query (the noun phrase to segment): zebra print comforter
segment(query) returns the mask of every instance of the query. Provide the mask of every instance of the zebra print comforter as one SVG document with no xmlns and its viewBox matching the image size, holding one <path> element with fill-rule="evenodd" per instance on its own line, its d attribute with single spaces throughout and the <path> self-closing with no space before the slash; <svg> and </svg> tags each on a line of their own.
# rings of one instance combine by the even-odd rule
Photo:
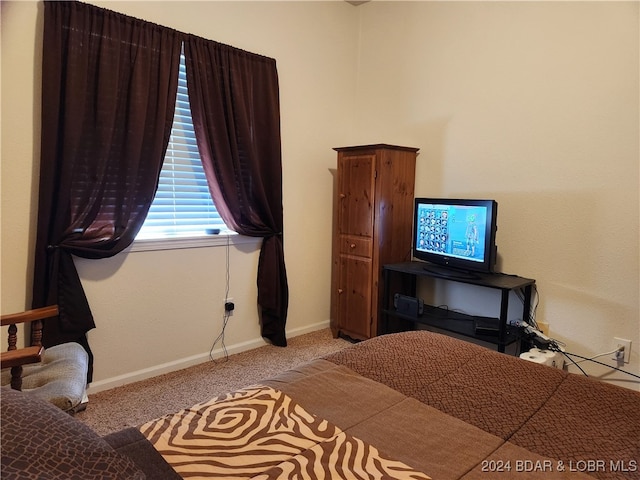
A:
<svg viewBox="0 0 640 480">
<path fill-rule="evenodd" d="M 590 479 L 640 478 L 640 393 L 501 354 L 466 342 L 428 332 L 408 332 L 373 338 L 289 371 L 277 377 L 143 425 L 139 430 L 182 478 L 285 479 L 366 479 L 485 479 L 489 478 Z"/>
<path fill-rule="evenodd" d="M 142 426 L 141 431 L 182 478 L 225 478 L 261 480 L 319 478 L 387 478 L 425 480 L 430 478 L 401 462 L 384 457 L 376 448 L 349 434 L 327 421 L 311 414 L 284 393 L 264 385 L 256 385 L 212 400 Z"/>
</svg>

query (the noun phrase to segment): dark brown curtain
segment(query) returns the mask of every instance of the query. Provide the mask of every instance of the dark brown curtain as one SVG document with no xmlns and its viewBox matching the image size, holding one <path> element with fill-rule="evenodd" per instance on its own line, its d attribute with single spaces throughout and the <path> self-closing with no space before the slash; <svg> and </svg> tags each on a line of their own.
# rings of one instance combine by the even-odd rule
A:
<svg viewBox="0 0 640 480">
<path fill-rule="evenodd" d="M 195 36 L 187 36 L 184 45 L 190 103 L 197 143 L 214 202 L 225 223 L 237 233 L 250 236 L 264 237 L 258 265 L 258 303 L 261 309 L 261 335 L 277 346 L 286 346 L 285 328 L 288 304 L 288 286 L 284 260 L 283 235 L 282 174 L 280 132 L 279 87 L 275 60 Z"/>
<path fill-rule="evenodd" d="M 177 87 L 181 34 L 172 30 L 93 6 L 75 2 L 44 2 L 44 39 L 42 85 L 42 121 L 40 187 L 33 292 L 33 308 L 58 303 L 61 312 L 58 321 L 45 323 L 42 342 L 47 346 L 77 340 L 90 352 L 85 333 L 96 326 L 71 255 L 93 259 L 113 256 L 131 244 L 143 222 L 154 196 L 172 125 Z"/>
</svg>

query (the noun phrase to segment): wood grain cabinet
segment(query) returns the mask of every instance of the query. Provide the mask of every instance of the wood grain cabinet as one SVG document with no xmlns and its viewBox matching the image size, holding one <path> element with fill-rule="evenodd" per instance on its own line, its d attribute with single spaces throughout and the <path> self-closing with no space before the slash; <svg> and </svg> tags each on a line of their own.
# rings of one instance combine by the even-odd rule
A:
<svg viewBox="0 0 640 480">
<path fill-rule="evenodd" d="M 383 144 L 334 148 L 338 153 L 334 208 L 334 226 L 331 309 L 331 329 L 334 336 L 344 335 L 358 340 L 370 338 L 377 335 L 379 318 L 379 304 L 382 289 L 380 284 L 381 270 L 383 264 L 410 260 L 415 176 L 415 165 L 418 149 Z"/>
</svg>

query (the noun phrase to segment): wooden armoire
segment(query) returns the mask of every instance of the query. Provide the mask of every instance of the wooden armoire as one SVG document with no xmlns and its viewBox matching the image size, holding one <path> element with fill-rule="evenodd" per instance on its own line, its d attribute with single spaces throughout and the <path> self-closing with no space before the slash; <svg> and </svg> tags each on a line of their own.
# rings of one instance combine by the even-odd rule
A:
<svg viewBox="0 0 640 480">
<path fill-rule="evenodd" d="M 379 316 L 379 305 L 382 289 L 380 276 L 382 264 L 410 261 L 416 160 L 418 149 L 414 148 L 382 144 L 334 148 L 338 153 L 334 208 L 334 227 L 331 308 L 331 329 L 334 337 L 344 335 L 357 340 L 367 339 L 377 335 Z"/>
</svg>

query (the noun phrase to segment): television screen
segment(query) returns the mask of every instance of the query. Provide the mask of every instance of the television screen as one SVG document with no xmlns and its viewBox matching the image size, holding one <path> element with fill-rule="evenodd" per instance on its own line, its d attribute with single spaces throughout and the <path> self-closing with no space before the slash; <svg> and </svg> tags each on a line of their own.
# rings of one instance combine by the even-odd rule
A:
<svg viewBox="0 0 640 480">
<path fill-rule="evenodd" d="M 413 255 L 417 259 L 454 269 L 469 271 L 492 272 L 494 267 L 496 258 L 495 236 L 497 228 L 496 222 L 497 204 L 494 200 L 473 200 L 416 198 L 414 216 Z"/>
</svg>

